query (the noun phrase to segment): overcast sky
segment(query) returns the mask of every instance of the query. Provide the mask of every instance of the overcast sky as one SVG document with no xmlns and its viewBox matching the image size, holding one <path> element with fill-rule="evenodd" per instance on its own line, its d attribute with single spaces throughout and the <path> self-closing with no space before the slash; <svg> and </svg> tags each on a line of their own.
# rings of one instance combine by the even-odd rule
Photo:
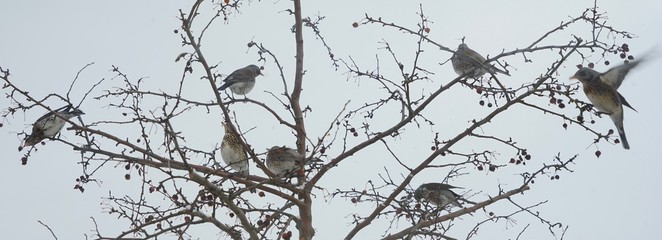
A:
<svg viewBox="0 0 662 240">
<path fill-rule="evenodd" d="M 570 173 L 564 172 L 558 181 L 539 180 L 528 193 L 513 198 L 530 204 L 550 200 L 538 209 L 546 218 L 570 226 L 564 239 L 651 239 L 657 237 L 662 207 L 659 203 L 662 161 L 659 155 L 662 115 L 656 98 L 662 86 L 658 72 L 662 61 L 657 58 L 632 71 L 619 90 L 637 111 L 625 110 L 625 129 L 632 149 L 626 151 L 619 145 L 600 143 L 601 157 L 595 158 L 596 146 L 591 145 L 592 135 L 575 125 L 563 130 L 561 120 L 516 106 L 482 130 L 492 134 L 507 134 L 525 145 L 534 157 L 533 166 L 541 166 L 559 152 L 565 157 L 580 154 Z M 173 91 L 180 80 L 183 64 L 173 61 L 179 53 L 191 51 L 173 31 L 180 26 L 178 9 L 188 10 L 190 1 L 6 1 L 1 4 L 0 66 L 11 69 L 13 82 L 39 98 L 53 92 L 64 94 L 79 69 L 92 61 L 96 63 L 82 73 L 79 89 L 73 91 L 74 99 L 80 99 L 88 87 L 103 78 L 112 78 L 111 65 L 117 66 L 132 79 L 146 77 L 145 87 L 156 90 Z M 547 31 L 592 5 L 594 1 L 421 1 L 339 1 L 303 1 L 305 16 L 327 16 L 319 27 L 336 55 L 347 60 L 350 55 L 362 66 L 373 68 L 376 54 L 386 69 L 394 65 L 379 42 L 387 40 L 405 61 L 413 55 L 417 38 L 375 25 L 352 28 L 351 24 L 362 19 L 365 13 L 415 29 L 420 2 L 431 23 L 430 38 L 454 50 L 464 36 L 469 46 L 485 55 L 524 47 Z M 0 176 L 1 205 L 0 231 L 6 239 L 52 239 L 49 231 L 36 221 L 41 220 L 52 228 L 60 239 L 81 239 L 93 229 L 92 216 L 102 223 L 101 232 L 111 235 L 129 227 L 126 222 L 117 222 L 98 204 L 109 194 L 136 194 L 138 180 L 125 181 L 123 166 L 108 166 L 96 176 L 103 183 L 87 185 L 84 195 L 73 189 L 76 177 L 80 175 L 79 157 L 60 143 L 48 143 L 33 154 L 27 166 L 20 165 L 21 152 L 16 151 L 21 142 L 15 133 L 30 130 L 30 124 L 45 112 L 39 108 L 4 120 L 0 133 L 0 150 L 5 153 Z M 282 10 L 290 8 L 291 1 L 266 1 L 245 4 L 240 14 L 229 16 L 227 24 L 220 21 L 213 24 L 202 43 L 205 56 L 211 63 L 219 63 L 220 74 L 229 74 L 232 70 L 254 63 L 266 67 L 250 97 L 263 101 L 274 101 L 265 90 L 279 92 L 282 86 L 273 62 L 259 63 L 254 50 L 247 50 L 246 43 L 252 40 L 262 43 L 280 57 L 290 78 L 293 72 L 294 51 L 291 16 Z M 344 71 L 332 71 L 325 49 L 306 28 L 306 78 L 302 101 L 314 109 L 307 117 L 310 138 L 320 136 L 347 100 L 354 99 L 350 107 L 362 106 L 360 96 L 370 97 L 378 86 L 368 80 L 348 80 Z M 662 1 L 599 1 L 600 10 L 608 12 L 608 24 L 635 34 L 637 38 L 626 41 L 636 57 L 660 44 L 662 37 Z M 330 191 L 339 188 L 363 188 L 367 179 L 374 179 L 388 163 L 377 160 L 389 157 L 382 148 L 375 146 L 343 163 L 321 183 Z M 353 205 L 339 198 L 330 201 L 319 192 L 314 214 L 318 239 L 336 239 L 351 227 L 351 213 L 372 211 L 372 204 Z M 220 111 L 185 116 L 179 122 L 190 136 L 187 143 L 210 148 L 221 141 Z M 439 100 L 438 113 L 428 110 L 426 114 L 441 122 L 453 115 L 459 119 L 446 129 L 435 125 L 434 131 L 462 131 L 468 119 L 481 117 L 463 110 L 468 106 L 477 107 L 478 95 L 465 92 L 445 101 Z M 477 197 L 479 201 L 496 193 L 496 181 L 512 188 L 518 185 L 517 170 L 490 174 L 469 169 L 470 174 L 453 180 L 451 184 L 482 192 Z M 553 239 L 535 219 L 523 218 L 515 228 L 502 222 L 483 230 L 476 239 L 513 239 L 529 220 L 534 226 L 525 239 Z M 456 76 L 449 64 L 441 65 L 451 55 L 428 45 L 421 66 L 436 73 L 425 88 L 428 92 Z M 258 152 L 274 145 L 294 145 L 294 138 L 274 121 L 246 135 Z M 511 71 L 510 86 L 517 86 L 538 76 L 557 54 L 537 55 L 529 65 L 516 56 L 506 60 L 518 70 Z M 421 138 L 402 136 L 395 149 L 419 162 L 429 154 L 431 130 L 410 128 L 413 134 L 421 134 Z M 106 110 L 108 102 L 88 100 L 82 106 L 87 122 L 121 118 L 120 113 Z M 192 77 L 184 93 L 204 101 L 213 99 L 208 85 Z M 261 121 L 262 117 L 247 117 L 257 108 L 235 105 L 234 109 L 247 129 Z M 447 174 L 426 170 L 411 185 L 440 180 Z M 381 225 L 364 230 L 356 239 L 376 239 L 386 229 Z M 577 56 L 558 71 L 562 80 L 573 74 L 580 60 Z M 458 221 L 454 237 L 462 239 L 475 220 Z M 597 117 L 595 128 L 603 132 L 614 128 L 610 119 Z M 486 147 L 462 143 L 459 148 L 482 150 Z M 489 209 L 505 215 L 506 203 Z M 561 35 L 552 44 L 565 44 L 569 36 Z M 393 122 L 382 115 L 383 123 L 374 123 L 377 127 Z M 117 82 L 108 81 L 102 87 L 118 86 Z M 0 104 L 3 109 L 11 102 L 5 98 Z M 599 63 L 595 69 L 603 71 L 609 68 Z M 620 62 L 616 56 L 608 56 L 612 63 Z M 353 124 L 360 125 L 362 117 L 355 117 Z M 217 238 L 214 232 L 201 239 Z M 131 138 L 136 133 L 118 132 Z M 73 138 L 71 131 L 62 136 Z M 275 133 L 267 137 L 259 132 Z M 201 9 L 206 14 L 213 9 Z M 503 162 L 511 156 L 504 154 Z"/>
</svg>

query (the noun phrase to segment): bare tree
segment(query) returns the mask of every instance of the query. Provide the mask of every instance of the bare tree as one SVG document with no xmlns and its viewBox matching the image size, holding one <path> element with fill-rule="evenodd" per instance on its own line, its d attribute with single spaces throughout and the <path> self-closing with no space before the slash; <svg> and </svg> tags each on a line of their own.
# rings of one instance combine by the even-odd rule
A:
<svg viewBox="0 0 662 240">
<path fill-rule="evenodd" d="M 222 233 L 221 238 L 238 239 L 312 239 L 324 221 L 347 221 L 343 219 L 320 219 L 313 211 L 313 204 L 321 204 L 323 196 L 361 207 L 362 213 L 355 212 L 354 208 L 338 209 L 352 216 L 352 228 L 342 238 L 352 239 L 371 225 L 383 227 L 382 231 L 370 238 L 397 239 L 470 239 L 482 233 L 481 228 L 502 222 L 524 226 L 515 238 L 519 238 L 532 225 L 539 224 L 548 229 L 551 236 L 562 239 L 567 228 L 561 223 L 547 218 L 537 209 L 546 199 L 534 199 L 522 204 L 523 195 L 537 179 L 559 179 L 559 172 L 572 172 L 570 164 L 578 157 L 571 153 L 537 157 L 544 165 L 526 164 L 537 154 L 527 151 L 527 143 L 482 129 L 493 124 L 495 118 L 517 106 L 536 110 L 536 117 L 558 119 L 564 128 L 574 124 L 596 136 L 588 142 L 619 142 L 611 129 L 606 134 L 592 127 L 597 112 L 588 104 L 577 99 L 579 83 L 570 84 L 558 71 L 561 66 L 583 64 L 590 67 L 615 55 L 632 60 L 628 45 L 621 42 L 633 37 L 630 33 L 612 28 L 606 22 L 606 17 L 595 5 L 556 26 L 551 26 L 528 45 L 487 57 L 487 61 L 503 71 L 516 72 L 512 64 L 525 69 L 535 54 L 543 54 L 555 60 L 542 63 L 548 68 L 527 82 L 508 81 L 503 75 L 488 74 L 475 79 L 470 73 L 454 76 L 441 76 L 426 68 L 421 59 L 424 54 L 453 55 L 455 48 L 428 37 L 431 25 L 421 5 L 418 24 L 394 22 L 367 14 L 352 26 L 358 31 L 366 27 L 379 27 L 384 31 L 403 32 L 417 48 L 412 60 L 403 60 L 397 45 L 384 40 L 380 49 L 392 57 L 385 60 L 377 58 L 374 67 L 359 66 L 352 57 L 340 58 L 322 33 L 322 16 L 308 17 L 301 9 L 302 0 L 294 0 L 288 12 L 293 18 L 294 69 L 286 69 L 282 63 L 289 56 L 279 56 L 259 39 L 248 42 L 248 49 L 261 63 L 273 66 L 282 82 L 282 90 L 267 91 L 274 98 L 268 101 L 230 95 L 217 91 L 221 70 L 205 57 L 201 44 L 207 31 L 229 14 L 238 13 L 245 1 L 197 1 L 187 10 L 179 10 L 180 27 L 177 31 L 187 51 L 176 58 L 184 65 L 177 92 L 169 92 L 143 88 L 144 79 L 134 79 L 122 72 L 119 66 L 112 66 L 113 80 L 121 82 L 121 86 L 98 90 L 93 86 L 81 101 L 96 101 L 123 115 L 122 119 L 85 123 L 85 116 L 67 121 L 76 137 L 67 139 L 55 137 L 49 147 L 70 147 L 81 156 L 82 172 L 74 187 L 83 192 L 88 183 L 98 180 L 95 174 L 99 169 L 124 166 L 128 180 L 137 174 L 143 185 L 136 195 L 117 196 L 110 195 L 102 201 L 111 214 L 128 223 L 127 230 L 108 234 L 98 225 L 94 239 L 148 239 L 173 235 L 181 239 L 197 239 L 195 229 L 201 227 Z M 328 128 L 314 130 L 323 134 L 311 136 L 306 124 L 306 114 L 316 106 L 302 101 L 307 64 L 327 64 L 335 70 L 347 73 L 347 79 L 371 83 L 360 87 L 380 95 L 357 96 L 352 103 L 330 99 L 338 108 L 336 117 L 327 121 Z M 322 163 L 299 165 L 299 171 L 283 179 L 269 170 L 264 162 L 265 151 L 255 146 L 245 134 L 250 131 L 263 131 L 260 125 L 244 125 L 232 107 L 247 104 L 270 116 L 265 122 L 276 123 L 291 132 L 297 141 L 289 144 L 307 158 L 320 158 Z M 468 174 L 488 171 L 492 174 L 517 174 L 521 180 L 514 185 L 493 184 L 491 192 L 466 191 L 462 194 L 463 208 L 440 207 L 417 201 L 412 196 L 416 187 L 409 184 L 425 170 L 444 173 L 438 182 L 458 181 Z M 216 129 L 226 122 L 231 132 L 238 134 L 241 147 L 248 153 L 251 171 L 248 175 L 237 174 L 224 165 L 217 154 L 220 147 L 208 148 L 188 144 L 187 139 L 193 136 L 177 127 L 180 118 L 199 115 L 205 112 L 223 112 Z M 24 111 L 52 111 L 57 107 L 46 105 L 56 100 L 66 105 L 81 106 L 68 95 L 34 96 L 13 82 L 8 69 L 0 67 L 0 77 L 4 82 L 3 88 L 12 103 L 1 115 L 5 118 Z M 381 177 L 346 189 L 320 182 L 331 172 L 346 167 L 345 162 L 370 147 L 381 149 L 384 154 L 376 156 L 374 171 Z M 449 129 L 435 119 L 435 103 L 452 101 L 452 92 L 477 94 L 478 103 L 467 104 L 480 110 L 467 119 L 458 119 L 465 125 L 457 129 Z M 304 34 L 309 30 L 321 44 L 329 57 L 327 63 L 309 63 L 304 57 Z M 431 149 L 424 157 L 412 159 L 397 147 L 413 141 L 411 131 L 424 132 Z M 183 94 L 182 88 L 188 81 L 206 80 L 214 98 L 205 101 Z M 510 205 L 510 213 L 499 214 L 489 211 L 487 207 L 498 202 Z M 30 157 L 38 157 L 38 145 L 24 148 L 22 163 L 27 164 Z M 464 233 L 451 232 L 458 222 L 474 226 Z M 580 56 L 584 62 L 574 63 L 567 60 L 572 56 Z M 138 130 L 140 134 L 125 135 L 126 128 Z M 275 137 L 274 146 L 289 145 Z M 451 67 L 447 60 L 438 64 L 444 67 Z M 602 57 L 598 60 L 592 59 L 596 52 Z M 398 69 L 382 66 L 395 64 Z"/>
</svg>

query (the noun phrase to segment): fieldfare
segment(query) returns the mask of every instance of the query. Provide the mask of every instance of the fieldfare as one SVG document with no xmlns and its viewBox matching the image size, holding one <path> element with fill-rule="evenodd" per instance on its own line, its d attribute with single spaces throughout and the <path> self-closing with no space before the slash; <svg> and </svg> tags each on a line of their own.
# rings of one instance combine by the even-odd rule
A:
<svg viewBox="0 0 662 240">
<path fill-rule="evenodd" d="M 446 184 L 440 183 L 427 183 L 423 184 L 416 189 L 414 193 L 414 198 L 418 201 L 424 201 L 435 205 L 438 207 L 443 208 L 449 204 L 461 207 L 461 204 L 457 200 L 462 197 L 449 189 L 458 188 L 457 187 Z"/>
<path fill-rule="evenodd" d="M 470 73 L 469 77 L 478 78 L 489 72 L 489 73 L 493 74 L 500 73 L 510 76 L 511 75 L 507 72 L 499 69 L 490 64 L 485 62 L 486 60 L 485 58 L 475 51 L 469 48 L 466 44 L 463 43 L 458 46 L 458 48 L 451 58 L 452 65 L 454 70 L 458 75 L 462 75 Z"/>
<path fill-rule="evenodd" d="M 301 165 L 313 163 L 322 161 L 320 159 L 314 158 L 306 158 L 295 150 L 284 146 L 282 147 L 274 146 L 267 151 L 266 161 L 266 166 L 275 174 L 280 177 L 288 176 L 292 176 Z"/>
<path fill-rule="evenodd" d="M 85 114 L 80 110 L 69 105 L 68 106 L 62 107 L 46 114 L 37 119 L 33 124 L 32 133 L 26 137 L 24 141 L 23 146 L 31 146 L 38 143 L 47 138 L 53 138 L 62 129 L 66 122 L 64 119 L 68 119 Z"/>
<path fill-rule="evenodd" d="M 230 127 L 223 123 L 222 124 L 225 130 L 225 134 L 222 141 L 221 146 L 221 156 L 225 163 L 231 168 L 243 175 L 249 174 L 249 162 L 247 154 L 243 149 L 238 135 L 231 131 Z"/>
<path fill-rule="evenodd" d="M 245 95 L 250 92 L 253 88 L 255 84 L 255 79 L 258 75 L 262 75 L 261 71 L 259 66 L 254 65 L 249 65 L 249 66 L 236 70 L 233 72 L 223 80 L 224 83 L 217 90 L 222 91 L 229 87 L 231 91 L 235 94 L 241 95 Z"/>
<path fill-rule="evenodd" d="M 634 61 L 610 69 L 603 74 L 589 68 L 583 68 L 577 71 L 570 79 L 577 79 L 582 83 L 584 92 L 591 103 L 602 113 L 608 114 L 614 123 L 618 131 L 622 144 L 625 149 L 629 149 L 630 147 L 625 134 L 623 123 L 623 105 L 634 110 L 621 94 L 617 92 L 617 90 L 630 70 L 638 65 L 642 61 Z"/>
</svg>

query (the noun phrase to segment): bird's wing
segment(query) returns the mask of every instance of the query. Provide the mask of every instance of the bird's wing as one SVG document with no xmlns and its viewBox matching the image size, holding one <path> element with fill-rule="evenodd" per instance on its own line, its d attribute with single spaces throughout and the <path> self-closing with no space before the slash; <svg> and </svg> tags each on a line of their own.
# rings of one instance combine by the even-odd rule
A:
<svg viewBox="0 0 662 240">
<path fill-rule="evenodd" d="M 442 183 L 438 183 L 437 186 L 441 189 L 447 189 L 460 188 L 462 187 L 458 187 L 447 184 Z"/>
<path fill-rule="evenodd" d="M 224 82 L 236 83 L 237 82 L 244 82 L 251 81 L 251 70 L 247 68 L 243 68 L 235 71 L 225 78 Z"/>
<path fill-rule="evenodd" d="M 606 72 L 600 75 L 600 79 L 604 82 L 610 85 L 616 89 L 618 89 L 626 76 L 632 68 L 636 67 L 641 61 L 641 60 L 637 61 L 633 61 L 629 63 L 620 65 L 610 69 Z"/>
<path fill-rule="evenodd" d="M 484 63 L 488 60 L 475 51 L 471 49 L 467 48 L 465 51 L 465 54 L 467 58 L 465 60 L 470 62 L 475 66 L 479 66 L 484 69 L 493 74 L 497 72 L 501 73 L 502 74 L 510 76 L 510 74 L 509 73 L 499 69 L 494 66 L 490 64 L 486 63 Z"/>
<path fill-rule="evenodd" d="M 465 51 L 465 55 L 470 59 L 466 59 L 473 62 L 481 65 L 487 60 L 484 57 L 475 51 L 469 48 L 466 48 Z"/>
<path fill-rule="evenodd" d="M 62 107 L 52 111 L 53 112 L 48 112 L 36 120 L 35 123 L 37 123 L 55 114 L 53 113 L 56 112 L 60 112 L 65 110 L 68 111 L 71 107 L 71 105 L 67 105 L 67 106 Z"/>
</svg>

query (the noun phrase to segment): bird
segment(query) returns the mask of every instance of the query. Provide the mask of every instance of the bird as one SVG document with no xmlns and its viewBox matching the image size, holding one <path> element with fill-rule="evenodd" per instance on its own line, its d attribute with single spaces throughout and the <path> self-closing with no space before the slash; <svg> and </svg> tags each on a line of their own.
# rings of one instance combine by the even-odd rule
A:
<svg viewBox="0 0 662 240">
<path fill-rule="evenodd" d="M 640 60 L 627 63 L 614 67 L 603 73 L 598 72 L 592 69 L 584 67 L 578 70 L 570 79 L 574 79 L 578 80 L 582 83 L 584 93 L 592 104 L 602 113 L 608 114 L 618 130 L 622 145 L 626 149 L 630 149 L 625 133 L 623 121 L 624 118 L 623 105 L 636 111 L 617 90 L 630 70 L 640 64 Z"/>
<path fill-rule="evenodd" d="M 217 90 L 222 91 L 229 87 L 231 91 L 235 94 L 241 95 L 245 95 L 250 92 L 253 88 L 255 84 L 255 79 L 258 75 L 262 75 L 260 67 L 253 65 L 248 65 L 247 67 L 241 68 L 236 70 L 226 77 L 223 81 L 224 83 Z"/>
<path fill-rule="evenodd" d="M 239 136 L 235 133 L 231 131 L 230 127 L 226 124 L 222 122 L 225 132 L 221 146 L 221 156 L 225 163 L 232 169 L 243 175 L 249 174 L 249 162 L 247 153 L 244 150 L 240 142 Z"/>
<path fill-rule="evenodd" d="M 31 146 L 36 144 L 47 138 L 53 138 L 62 129 L 66 122 L 65 119 L 70 119 L 74 117 L 79 116 L 85 114 L 79 109 L 75 108 L 70 105 L 68 105 L 47 113 L 36 120 L 33 124 L 32 133 L 24 139 L 23 147 Z"/>
<path fill-rule="evenodd" d="M 316 158 L 307 158 L 293 149 L 283 146 L 274 146 L 267 150 L 266 163 L 267 168 L 279 177 L 284 177 L 293 174 L 298 168 L 304 164 L 308 164 L 322 161 Z"/>
<path fill-rule="evenodd" d="M 414 194 L 414 198 L 418 201 L 422 201 L 430 203 L 438 207 L 443 208 L 450 204 L 454 205 L 458 207 L 462 207 L 458 200 L 458 199 L 462 197 L 454 192 L 450 189 L 459 188 L 454 186 L 446 184 L 440 183 L 426 183 L 421 185 L 415 190 Z"/>
<path fill-rule="evenodd" d="M 465 43 L 461 43 L 451 58 L 451 62 L 454 70 L 458 75 L 462 75 L 474 72 L 469 76 L 474 78 L 478 78 L 489 72 L 489 73 L 493 74 L 500 73 L 509 76 L 511 75 L 507 72 L 499 69 L 490 64 L 485 62 L 486 60 L 485 58 L 475 51 L 469 48 Z"/>
</svg>

